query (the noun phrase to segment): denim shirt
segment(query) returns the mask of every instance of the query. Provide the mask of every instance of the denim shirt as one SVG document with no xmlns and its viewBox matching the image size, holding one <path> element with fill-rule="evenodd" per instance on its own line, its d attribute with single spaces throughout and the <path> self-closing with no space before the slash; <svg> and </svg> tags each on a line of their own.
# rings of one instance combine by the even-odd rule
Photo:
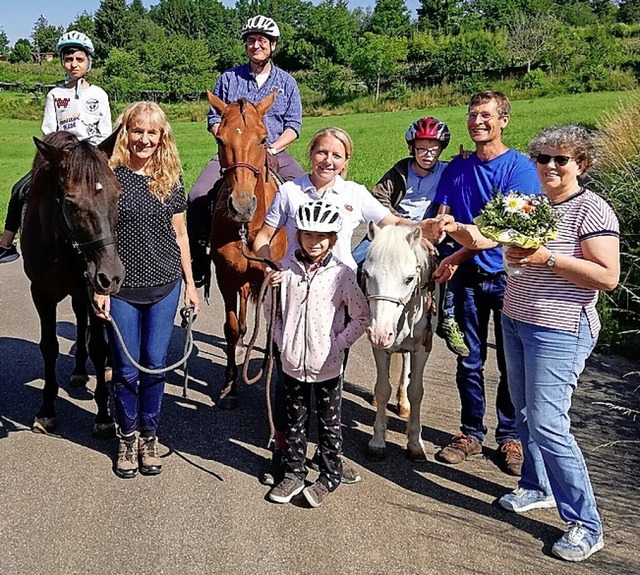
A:
<svg viewBox="0 0 640 575">
<path fill-rule="evenodd" d="M 302 108 L 299 90 L 295 79 L 290 75 L 279 68 L 273 65 L 266 82 L 259 88 L 248 63 L 226 71 L 220 76 L 212 92 L 225 103 L 232 103 L 242 98 L 256 104 L 268 96 L 275 90 L 277 91 L 275 102 L 265 115 L 265 121 L 268 132 L 269 143 L 274 142 L 288 127 L 300 135 L 302 116 Z M 209 108 L 207 126 L 208 130 L 215 124 L 220 122 L 221 117 L 215 109 Z"/>
</svg>

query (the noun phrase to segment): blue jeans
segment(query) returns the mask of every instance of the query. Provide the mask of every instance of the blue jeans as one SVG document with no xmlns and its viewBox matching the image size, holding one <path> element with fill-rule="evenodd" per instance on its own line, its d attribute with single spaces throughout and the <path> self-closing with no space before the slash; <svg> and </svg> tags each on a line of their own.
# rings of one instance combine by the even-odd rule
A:
<svg viewBox="0 0 640 575">
<path fill-rule="evenodd" d="M 580 522 L 590 532 L 601 533 L 602 527 L 584 458 L 570 430 L 569 412 L 573 391 L 596 342 L 590 332 L 587 319 L 583 313 L 578 334 L 532 325 L 503 316 L 502 321 L 505 339 L 505 352 L 511 396 L 516 407 L 517 425 L 523 446 L 524 460 L 519 486 L 555 495 L 560 517 L 566 522 Z"/>
<path fill-rule="evenodd" d="M 146 368 L 153 369 L 164 368 L 180 294 L 182 281 L 179 281 L 171 292 L 158 302 L 151 304 L 132 304 L 115 297 L 111 298 L 111 315 L 117 324 L 127 348 L 135 361 Z M 164 390 L 165 374 L 151 375 L 140 372 L 127 359 L 112 326 L 109 322 L 107 326 L 111 352 L 113 357 L 113 385 L 116 421 L 122 434 L 128 435 L 136 431 L 144 432 L 145 435 L 155 435 L 158 425 Z"/>
<path fill-rule="evenodd" d="M 497 390 L 496 405 L 498 423 L 495 435 L 498 444 L 518 438 L 515 422 L 515 411 L 509 395 L 505 365 L 501 324 L 502 307 L 506 280 L 505 274 L 488 274 L 480 269 L 471 260 L 462 264 L 448 284 L 453 296 L 454 314 L 470 352 L 468 357 L 458 357 L 456 379 L 461 401 L 461 430 L 464 434 L 473 436 L 482 442 L 487 432 L 483 421 L 486 410 L 486 404 L 484 378 L 484 367 L 487 357 L 487 343 L 489 320 L 493 316 L 497 365 L 500 376 Z"/>
</svg>

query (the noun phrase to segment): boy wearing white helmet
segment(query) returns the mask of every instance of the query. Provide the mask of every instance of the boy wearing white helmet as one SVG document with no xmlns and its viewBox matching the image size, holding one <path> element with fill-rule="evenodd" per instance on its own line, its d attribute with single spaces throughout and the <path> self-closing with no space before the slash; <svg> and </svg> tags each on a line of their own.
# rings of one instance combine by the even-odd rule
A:
<svg viewBox="0 0 640 575">
<path fill-rule="evenodd" d="M 43 119 L 41 128 L 43 135 L 60 130 L 71 132 L 81 140 L 85 140 L 96 146 L 112 133 L 112 128 L 110 107 L 107 94 L 100 87 L 87 83 L 86 76 L 91 67 L 94 45 L 90 38 L 80 31 L 70 31 L 63 34 L 57 42 L 56 48 L 60 56 L 61 64 L 66 74 L 66 80 L 64 84 L 54 88 L 47 94 Z M 0 241 L 0 264 L 16 260 L 19 256 L 13 241 L 21 223 L 22 208 L 27 192 L 31 176 L 30 172 L 13 186 L 10 200 L 8 205 L 4 232 Z"/>
<path fill-rule="evenodd" d="M 289 257 L 282 261 L 283 270 L 272 274 L 270 283 L 280 285 L 278 308 L 274 330 L 274 339 L 281 357 L 287 417 L 286 440 L 287 446 L 283 461 L 285 468 L 284 478 L 269 491 L 268 498 L 275 503 L 287 503 L 301 491 L 311 507 L 318 507 L 329 493 L 335 490 L 341 482 L 342 472 L 341 395 L 345 352 L 364 332 L 369 324 L 370 316 L 366 298 L 358 286 L 355 272 L 331 254 L 344 221 L 340 207 L 322 199 L 300 205 L 294 217 L 299 248 Z M 305 487 L 306 468 L 305 464 L 309 410 L 312 387 L 314 391 L 318 423 L 320 473 L 316 482 Z"/>
<path fill-rule="evenodd" d="M 277 160 L 278 172 L 283 179 L 292 180 L 305 174 L 299 164 L 285 149 L 299 137 L 302 119 L 302 108 L 299 90 L 295 78 L 273 64 L 272 57 L 280 37 L 279 27 L 272 19 L 258 14 L 248 19 L 241 32 L 241 39 L 245 47 L 248 62 L 224 72 L 216 83 L 213 93 L 224 102 L 230 104 L 242 98 L 256 104 L 276 90 L 277 95 L 274 103 L 264 117 L 268 133 L 266 145 L 269 153 Z M 195 279 L 198 286 L 208 282 L 210 271 L 210 260 L 206 253 L 206 248 L 209 242 L 211 217 L 208 207 L 212 199 L 207 196 L 220 176 L 220 166 L 217 153 L 203 170 L 189 193 L 187 215 L 187 226 L 189 234 Z M 208 112 L 207 129 L 215 138 L 220 122 L 220 114 L 212 107 Z"/>
</svg>

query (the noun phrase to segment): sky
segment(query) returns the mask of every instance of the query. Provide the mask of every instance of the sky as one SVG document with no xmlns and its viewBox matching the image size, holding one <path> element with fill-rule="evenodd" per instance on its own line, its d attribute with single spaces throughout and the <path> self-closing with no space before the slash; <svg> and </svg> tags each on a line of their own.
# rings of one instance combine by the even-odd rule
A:
<svg viewBox="0 0 640 575">
<path fill-rule="evenodd" d="M 93 15 L 100 5 L 100 0 L 83 0 L 76 2 L 69 0 L 0 0 L 0 29 L 4 30 L 12 47 L 18 38 L 30 38 L 35 23 L 42 14 L 50 25 L 65 27 L 80 14 L 85 11 Z M 363 7 L 371 7 L 375 6 L 375 0 L 357 0 L 348 2 L 350 8 Z M 407 6 L 414 11 L 419 4 L 419 0 L 407 0 Z M 143 0 L 144 5 L 148 7 L 158 4 L 158 0 Z M 235 0 L 221 0 L 225 6 L 235 6 Z"/>
</svg>

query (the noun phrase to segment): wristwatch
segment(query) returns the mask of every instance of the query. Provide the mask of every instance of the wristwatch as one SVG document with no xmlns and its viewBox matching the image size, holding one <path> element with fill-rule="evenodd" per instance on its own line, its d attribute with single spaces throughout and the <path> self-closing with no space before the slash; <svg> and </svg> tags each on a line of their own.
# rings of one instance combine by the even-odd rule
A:
<svg viewBox="0 0 640 575">
<path fill-rule="evenodd" d="M 273 146 L 269 146 L 267 149 L 268 152 L 273 156 L 277 155 L 279 152 L 279 150 Z"/>
<path fill-rule="evenodd" d="M 553 268 L 556 264 L 557 256 L 556 252 L 552 251 L 551 250 L 548 260 L 546 261 L 546 265 L 551 268 Z"/>
</svg>

